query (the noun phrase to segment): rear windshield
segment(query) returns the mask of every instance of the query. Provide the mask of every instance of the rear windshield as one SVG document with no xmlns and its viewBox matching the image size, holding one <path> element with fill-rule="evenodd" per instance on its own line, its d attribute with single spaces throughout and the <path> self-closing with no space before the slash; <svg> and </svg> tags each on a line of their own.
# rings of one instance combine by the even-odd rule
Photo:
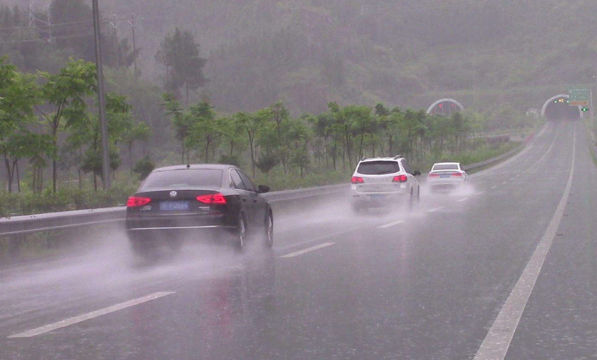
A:
<svg viewBox="0 0 597 360">
<path fill-rule="evenodd" d="M 445 170 L 459 170 L 459 168 L 457 164 L 437 164 L 433 166 L 432 171 Z"/>
<path fill-rule="evenodd" d="M 394 173 L 399 172 L 400 169 L 398 163 L 395 161 L 373 161 L 371 162 L 365 162 L 360 164 L 357 170 L 358 173 L 366 175 L 377 175 L 390 174 Z"/>
<path fill-rule="evenodd" d="M 221 187 L 222 183 L 222 170 L 212 169 L 188 169 L 180 170 L 162 171 L 151 173 L 138 190 L 145 191 L 157 189 L 194 189 L 208 187 Z"/>
</svg>

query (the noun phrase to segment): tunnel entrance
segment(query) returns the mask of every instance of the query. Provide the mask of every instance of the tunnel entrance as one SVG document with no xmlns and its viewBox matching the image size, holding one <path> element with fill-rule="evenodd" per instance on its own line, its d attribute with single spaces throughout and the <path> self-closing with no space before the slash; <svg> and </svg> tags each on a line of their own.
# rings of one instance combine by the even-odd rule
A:
<svg viewBox="0 0 597 360">
<path fill-rule="evenodd" d="M 446 98 L 447 99 L 441 99 L 433 103 L 427 110 L 427 114 L 432 115 L 438 115 L 449 116 L 453 113 L 464 110 L 464 108 L 462 104 L 455 100 Z"/>
<path fill-rule="evenodd" d="M 574 106 L 569 106 L 569 96 L 565 94 L 561 94 L 553 97 L 546 102 L 543 107 L 541 113 L 546 119 L 554 121 L 559 121 L 563 120 L 568 121 L 581 119 L 582 113 L 580 107 Z"/>
</svg>

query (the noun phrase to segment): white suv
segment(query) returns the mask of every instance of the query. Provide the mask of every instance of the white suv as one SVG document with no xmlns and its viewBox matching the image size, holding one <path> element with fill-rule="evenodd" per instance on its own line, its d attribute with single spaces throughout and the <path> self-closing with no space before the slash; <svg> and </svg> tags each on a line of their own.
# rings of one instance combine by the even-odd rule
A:
<svg viewBox="0 0 597 360">
<path fill-rule="evenodd" d="M 418 200 L 420 195 L 420 188 L 419 183 L 416 177 L 420 175 L 419 171 L 412 171 L 406 159 L 399 156 L 387 158 L 374 158 L 364 159 L 360 161 L 352 177 L 351 182 L 350 199 L 353 210 L 360 211 L 369 207 L 392 205 L 396 204 L 404 200 L 408 200 L 412 203 L 413 200 Z"/>
</svg>

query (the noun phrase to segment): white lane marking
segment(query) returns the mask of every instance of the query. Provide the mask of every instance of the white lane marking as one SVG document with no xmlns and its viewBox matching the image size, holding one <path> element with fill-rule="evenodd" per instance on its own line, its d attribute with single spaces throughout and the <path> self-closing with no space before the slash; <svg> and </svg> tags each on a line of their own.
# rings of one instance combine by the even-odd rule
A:
<svg viewBox="0 0 597 360">
<path fill-rule="evenodd" d="M 388 224 L 387 224 L 379 226 L 378 228 L 383 229 L 391 227 L 405 222 L 403 220 L 399 220 Z"/>
<path fill-rule="evenodd" d="M 476 192 L 475 195 L 481 195 L 485 193 L 482 191 L 480 192 Z"/>
<path fill-rule="evenodd" d="M 463 198 L 459 200 L 456 201 L 459 202 L 463 202 L 469 199 L 467 198 Z"/>
<path fill-rule="evenodd" d="M 439 208 L 434 208 L 427 211 L 427 212 L 432 213 L 437 211 L 443 209 L 443 207 L 437 207 Z"/>
<path fill-rule="evenodd" d="M 280 247 L 276 247 L 277 252 L 283 252 L 295 248 L 328 239 L 342 235 L 355 232 L 362 229 L 366 229 L 368 227 L 356 227 L 358 228 L 353 228 L 328 234 L 310 239 L 287 245 Z"/>
<path fill-rule="evenodd" d="M 545 259 L 548 254 L 553 241 L 555 237 L 566 207 L 570 192 L 574 173 L 576 146 L 576 129 L 574 132 L 572 164 L 567 184 L 560 202 L 552 219 L 551 220 L 547 229 L 519 279 L 489 330 L 474 359 L 475 360 L 503 360 L 506 356 L 509 347 L 523 312 L 534 287 L 543 265 Z"/>
<path fill-rule="evenodd" d="M 496 186 L 491 187 L 491 189 L 495 189 L 499 186 L 496 185 Z"/>
<path fill-rule="evenodd" d="M 51 324 L 10 336 L 7 338 L 28 338 L 36 336 L 58 329 L 62 328 L 105 315 L 150 301 L 176 293 L 174 292 L 157 292 L 152 294 L 139 298 L 125 302 L 102 309 L 67 319 Z"/>
<path fill-rule="evenodd" d="M 281 256 L 283 258 L 290 258 L 302 255 L 303 254 L 318 250 L 335 244 L 334 242 L 329 242 L 321 244 L 311 247 L 298 251 L 294 252 Z"/>
<path fill-rule="evenodd" d="M 504 185 L 507 184 L 507 181 L 505 181 L 500 184 Z"/>
</svg>

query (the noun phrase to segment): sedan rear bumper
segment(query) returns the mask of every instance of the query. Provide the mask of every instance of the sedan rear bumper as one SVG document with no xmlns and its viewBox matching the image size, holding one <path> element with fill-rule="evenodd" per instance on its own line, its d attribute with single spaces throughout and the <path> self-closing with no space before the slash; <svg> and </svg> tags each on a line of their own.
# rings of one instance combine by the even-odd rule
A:
<svg viewBox="0 0 597 360">
<path fill-rule="evenodd" d="M 387 206 L 400 203 L 410 194 L 406 192 L 394 192 L 372 193 L 365 193 L 351 192 L 350 197 L 350 201 L 352 206 L 374 206 L 376 207 Z"/>
<path fill-rule="evenodd" d="M 448 192 L 459 188 L 465 185 L 467 183 L 463 180 L 460 180 L 456 181 L 432 181 L 428 182 L 428 184 L 432 192 Z"/>
</svg>

